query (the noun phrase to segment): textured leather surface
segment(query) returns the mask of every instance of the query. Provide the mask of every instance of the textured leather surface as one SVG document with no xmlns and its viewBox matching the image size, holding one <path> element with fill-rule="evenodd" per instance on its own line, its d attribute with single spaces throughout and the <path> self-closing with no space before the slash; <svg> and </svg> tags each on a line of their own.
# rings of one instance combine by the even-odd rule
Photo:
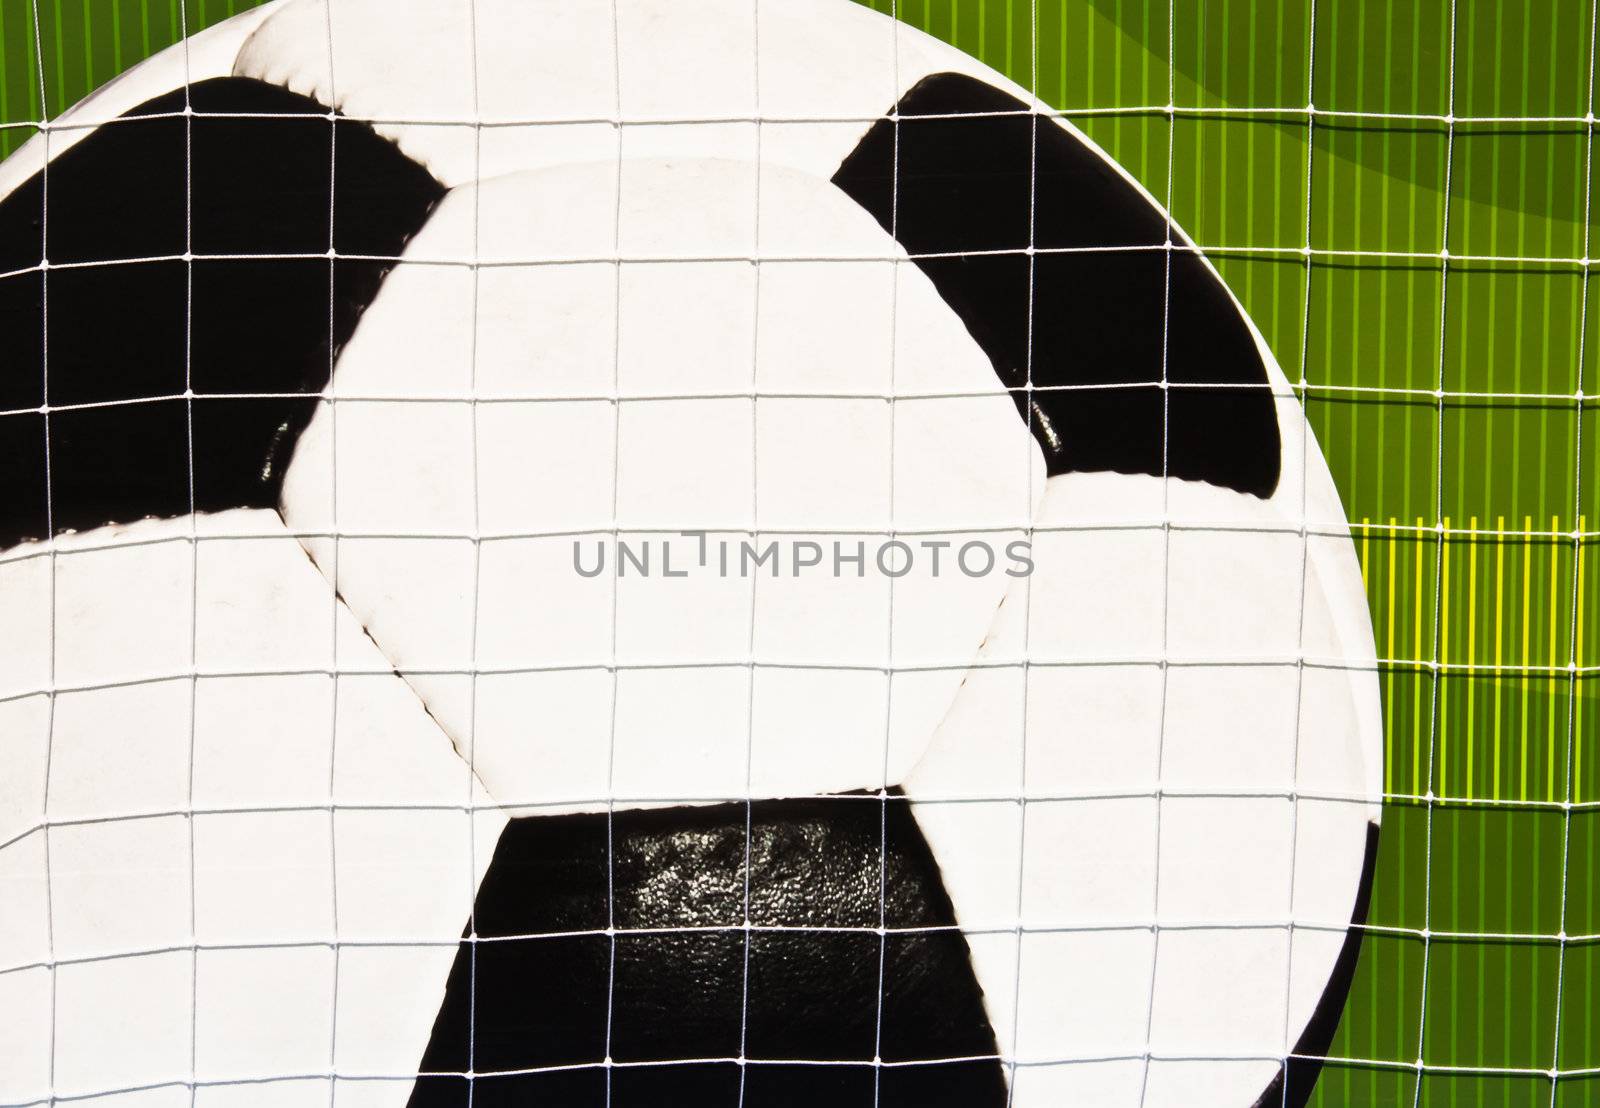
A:
<svg viewBox="0 0 1600 1108">
<path fill-rule="evenodd" d="M 476 1074 L 554 1066 L 589 1066 L 563 1072 L 476 1078 L 472 1105 L 531 1104 L 606 1105 L 606 1052 L 620 1065 L 610 1070 L 610 1105 L 739 1105 L 740 1055 L 763 1062 L 744 1066 L 744 1105 L 1001 1105 L 1006 1089 L 998 1061 L 872 1067 L 875 1053 L 891 1064 L 997 1053 L 964 938 L 955 929 L 896 934 L 894 928 L 949 928 L 954 916 L 930 851 L 904 799 L 855 795 L 623 812 L 517 819 L 503 834 L 476 902 L 478 942 L 461 944 L 421 1071 Z M 412 1107 L 468 1104 L 466 1079 L 425 1076 L 414 1087 Z M 673 1066 L 634 1065 L 675 1059 L 708 1060 Z M 748 871 L 750 933 L 742 931 Z M 770 1065 L 774 1059 L 834 1065 Z M 883 976 L 880 1046 L 879 965 Z"/>
</svg>

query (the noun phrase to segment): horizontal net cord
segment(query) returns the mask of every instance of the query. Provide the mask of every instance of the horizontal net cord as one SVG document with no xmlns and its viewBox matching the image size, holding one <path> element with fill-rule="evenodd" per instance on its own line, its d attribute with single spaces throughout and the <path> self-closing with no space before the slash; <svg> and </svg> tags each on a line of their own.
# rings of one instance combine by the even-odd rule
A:
<svg viewBox="0 0 1600 1108">
<path fill-rule="evenodd" d="M 757 401 L 761 400 L 886 402 L 972 399 L 1060 392 L 1065 393 L 1119 391 L 1134 389 L 1189 390 L 1208 393 L 1227 391 L 1269 392 L 1276 398 L 1297 400 L 1312 393 L 1414 397 L 1429 400 L 1494 400 L 1543 402 L 1546 406 L 1581 405 L 1598 398 L 1579 389 L 1572 392 L 1513 392 L 1305 383 L 1285 387 L 1254 383 L 1130 379 L 1125 381 L 964 389 L 912 390 L 803 391 L 775 389 L 613 393 L 608 392 L 463 394 L 459 393 L 412 393 L 406 394 L 319 392 L 226 392 L 176 391 L 128 398 L 0 409 L 0 418 L 116 408 L 181 401 L 307 400 L 328 404 L 401 404 L 495 406 L 534 404 L 687 402 L 692 401 Z"/>
<path fill-rule="evenodd" d="M 948 536 L 1003 536 L 1025 531 L 1035 535 L 1106 534 L 1146 531 L 1166 531 L 1191 534 L 1258 534 L 1297 537 L 1346 538 L 1353 534 L 1385 532 L 1398 539 L 1483 540 L 1472 545 L 1493 546 L 1516 540 L 1539 540 L 1545 545 L 1585 544 L 1600 538 L 1600 530 L 1509 529 L 1369 523 L 1285 524 L 1145 519 L 1141 520 L 1091 520 L 1054 524 L 1045 523 L 957 524 L 937 527 L 867 528 L 855 525 L 826 528 L 722 523 L 675 527 L 605 523 L 549 529 L 482 530 L 306 529 L 226 530 L 77 542 L 78 532 L 64 532 L 53 541 L 29 540 L 0 552 L 0 566 L 45 558 L 70 558 L 75 555 L 167 545 L 323 539 L 353 541 L 431 541 L 475 544 L 586 537 L 619 539 L 669 537 L 718 539 L 799 538 L 896 538 L 909 541 Z M 1424 659 L 1390 659 L 1396 664 L 1454 666 L 1458 663 L 1434 663 Z M 1522 672 L 1520 663 L 1505 663 L 1500 669 Z M 155 517 L 115 525 L 132 528 Z"/>
<path fill-rule="evenodd" d="M 745 669 L 777 671 L 806 671 L 890 675 L 978 670 L 1154 668 L 1158 669 L 1299 668 L 1337 672 L 1373 672 L 1416 671 L 1448 676 L 1588 678 L 1600 673 L 1600 666 L 1447 663 L 1425 660 L 1382 660 L 1366 664 L 1308 656 L 1251 659 L 1220 657 L 1167 658 L 1146 656 L 1059 658 L 1024 657 L 885 664 L 868 662 L 826 662 L 797 659 L 730 659 L 548 662 L 496 666 L 308 667 L 268 669 L 191 669 L 103 681 L 38 687 L 0 695 L 0 705 L 38 698 L 141 687 L 179 681 L 283 677 L 365 678 L 370 677 L 485 677 L 584 672 L 616 673 Z"/>
<path fill-rule="evenodd" d="M 900 114 L 891 110 L 870 115 L 857 112 L 825 113 L 738 112 L 683 115 L 592 113 L 565 115 L 480 117 L 453 115 L 383 115 L 344 110 L 316 112 L 238 112 L 185 108 L 132 116 L 26 119 L 0 123 L 0 128 L 58 133 L 169 119 L 258 119 L 266 121 L 298 120 L 359 123 L 374 127 L 431 127 L 480 131 L 519 128 L 566 127 L 660 127 L 872 124 L 885 120 L 901 125 L 927 121 L 1033 117 L 1069 121 L 1078 118 L 1118 117 L 1264 119 L 1268 122 L 1314 120 L 1438 125 L 1442 127 L 1505 126 L 1567 127 L 1575 132 L 1592 127 L 1597 120 L 1593 114 L 1518 115 L 1381 112 L 1317 107 L 1313 104 L 1253 105 L 1216 105 L 1167 103 L 1054 109 L 1043 106 L 970 112 Z"/>
<path fill-rule="evenodd" d="M 483 945 L 591 938 L 670 936 L 701 934 L 776 934 L 855 935 L 879 937 L 948 934 L 979 937 L 1017 935 L 1058 936 L 1164 931 L 1198 933 L 1254 931 L 1307 931 L 1340 936 L 1352 931 L 1373 935 L 1444 942 L 1513 945 L 1585 945 L 1600 942 L 1600 933 L 1584 934 L 1441 930 L 1393 925 L 1295 918 L 1267 920 L 1140 919 L 1103 921 L 960 925 L 818 925 L 745 923 L 638 927 L 622 926 L 486 936 L 474 933 L 450 937 L 386 937 L 308 938 L 222 942 L 203 940 L 35 960 L 0 966 L 0 976 L 57 968 L 189 953 L 237 953 L 304 950 L 362 949 L 453 949 L 463 944 Z"/>
<path fill-rule="evenodd" d="M 523 1077 L 578 1071 L 705 1065 L 759 1066 L 813 1066 L 891 1069 L 995 1061 L 1020 1068 L 1054 1068 L 1124 1062 L 1186 1063 L 1207 1062 L 1318 1062 L 1340 1066 L 1412 1071 L 1422 1074 L 1559 1079 L 1600 1075 L 1600 1066 L 1563 1069 L 1479 1066 L 1299 1053 L 1199 1053 L 1144 1050 L 1132 1052 L 1108 1052 L 1068 1057 L 1024 1058 L 1001 1054 L 962 1055 L 911 1060 L 768 1058 L 735 1055 L 639 1060 L 600 1059 L 595 1061 L 491 1071 L 417 1071 L 395 1072 L 348 1070 L 337 1068 L 230 1078 L 183 1078 L 74 1093 L 54 1093 L 46 1097 L 0 1103 L 0 1108 L 23 1108 L 168 1089 L 207 1089 L 298 1082 L 414 1082 L 420 1078 L 473 1080 L 494 1077 Z"/>
<path fill-rule="evenodd" d="M 574 810 L 594 813 L 619 804 L 618 810 L 687 805 L 740 804 L 769 797 L 759 793 L 739 794 L 728 792 L 671 795 L 658 792 L 648 794 L 590 795 L 475 801 L 374 802 L 323 800 L 262 804 L 174 806 L 94 815 L 47 817 L 33 821 L 0 843 L 1 850 L 50 830 L 171 819 L 307 813 L 506 813 L 513 816 L 545 810 Z M 952 793 L 909 796 L 878 792 L 806 794 L 806 799 L 844 802 L 905 803 L 915 806 L 1042 806 L 1137 800 L 1272 800 L 1370 806 L 1374 800 L 1363 793 L 1304 788 L 1219 789 L 1214 787 L 1164 785 L 1141 788 L 1120 787 L 1095 790 L 1045 790 L 1023 794 L 992 792 Z M 1386 804 L 1475 811 L 1600 812 L 1600 800 L 1565 800 L 1387 792 L 1380 799 Z"/>
<path fill-rule="evenodd" d="M 1156 253 L 1283 258 L 1369 260 L 1420 263 L 1490 264 L 1561 267 L 1587 271 L 1600 259 L 1559 255 L 1516 255 L 1458 252 L 1448 250 L 1414 251 L 1349 248 L 1232 244 L 1193 244 L 1178 239 L 1163 242 L 1069 246 L 1028 246 L 920 252 L 807 254 L 784 252 L 759 253 L 727 251 L 688 253 L 584 253 L 522 258 L 370 254 L 336 251 L 261 253 L 219 253 L 185 252 L 62 262 L 44 261 L 0 272 L 0 281 L 43 272 L 179 262 L 275 261 L 340 261 L 486 270 L 580 266 L 703 264 L 906 264 L 924 261 L 1000 257 L 1043 257 L 1064 255 Z"/>
</svg>

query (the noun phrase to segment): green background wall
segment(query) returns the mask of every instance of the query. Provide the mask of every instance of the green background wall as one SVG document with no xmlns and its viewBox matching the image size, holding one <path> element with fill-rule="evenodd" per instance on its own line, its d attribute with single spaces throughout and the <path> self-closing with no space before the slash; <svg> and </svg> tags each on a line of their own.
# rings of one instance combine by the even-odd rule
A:
<svg viewBox="0 0 1600 1108">
<path fill-rule="evenodd" d="M 1600 1105 L 1600 606 L 1595 580 L 1600 504 L 1596 291 L 1590 280 L 1594 15 L 1589 0 L 1135 0 L 903 0 L 894 14 L 996 67 L 1070 117 L 1158 195 L 1218 266 L 1299 388 L 1355 528 L 1384 671 L 1388 801 L 1369 933 L 1333 1055 L 1316 1095 L 1319 1105 Z M 52 0 L 0 2 L 0 154 L 11 152 L 43 119 L 154 51 L 251 5 L 244 0 Z"/>
</svg>

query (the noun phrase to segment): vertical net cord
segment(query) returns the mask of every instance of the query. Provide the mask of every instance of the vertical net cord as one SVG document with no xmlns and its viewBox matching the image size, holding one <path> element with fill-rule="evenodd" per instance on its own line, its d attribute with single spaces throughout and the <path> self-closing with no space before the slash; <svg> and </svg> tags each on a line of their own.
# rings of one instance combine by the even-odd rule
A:
<svg viewBox="0 0 1600 1108">
<path fill-rule="evenodd" d="M 751 869 L 753 849 L 753 775 L 756 683 L 755 648 L 760 574 L 752 573 L 749 596 L 750 611 L 746 639 L 746 689 L 744 803 L 745 818 L 741 916 L 742 950 L 739 1045 L 738 1050 L 738 1108 L 744 1108 L 747 1093 L 751 942 Z M 760 484 L 759 421 L 761 285 L 762 161 L 760 0 L 751 0 L 753 61 L 752 66 L 755 161 L 753 207 L 753 222 L 751 370 L 751 485 L 750 516 L 752 540 L 759 547 L 759 488 Z"/>
<path fill-rule="evenodd" d="M 1313 275 L 1312 258 L 1312 215 L 1315 150 L 1315 46 L 1317 34 L 1316 1 L 1309 0 L 1308 19 L 1306 96 L 1307 104 L 1304 222 L 1305 283 L 1301 327 L 1298 409 L 1301 421 L 1299 530 L 1300 564 L 1296 642 L 1293 744 L 1290 763 L 1289 802 L 1289 867 L 1287 889 L 1283 1054 L 1279 1076 L 1281 1108 L 1289 1108 L 1292 1056 L 1295 1052 L 1294 989 L 1294 955 L 1296 935 L 1296 893 L 1298 853 L 1301 720 L 1303 707 L 1306 660 L 1305 623 L 1309 568 L 1309 481 L 1311 429 L 1308 406 L 1307 377 Z"/>
<path fill-rule="evenodd" d="M 326 402 L 329 421 L 329 507 L 333 533 L 330 544 L 331 562 L 327 576 L 329 591 L 329 681 L 330 707 L 328 777 L 328 827 L 330 858 L 330 913 L 332 960 L 328 1071 L 328 1108 L 336 1103 L 339 1065 L 338 1052 L 339 995 L 342 964 L 340 928 L 338 862 L 337 773 L 338 735 L 341 684 L 338 629 L 340 612 L 337 453 L 337 387 L 334 376 L 336 323 L 335 314 L 336 274 L 335 248 L 337 124 L 332 5 L 324 5 L 324 31 L 328 72 L 329 178 L 328 235 L 328 348 Z"/>
<path fill-rule="evenodd" d="M 619 557 L 619 518 L 621 453 L 620 344 L 623 293 L 621 240 L 624 130 L 621 76 L 620 0 L 610 0 L 616 140 L 616 162 L 612 218 L 613 276 L 612 392 L 613 430 L 612 514 L 611 529 L 613 560 Z M 615 814 L 615 777 L 620 674 L 618 625 L 620 567 L 610 578 L 610 668 L 611 688 L 606 785 L 606 907 L 608 951 L 606 1013 L 603 1062 L 606 1108 L 612 1104 L 612 1037 L 614 1014 L 616 953 L 614 820 Z"/>
<path fill-rule="evenodd" d="M 1561 1078 L 1562 1021 L 1567 947 L 1570 940 L 1566 932 L 1567 922 L 1573 807 L 1576 786 L 1574 764 L 1576 755 L 1579 690 L 1578 656 L 1579 602 L 1583 549 L 1582 521 L 1584 372 L 1587 337 L 1589 268 L 1585 265 L 1580 280 L 1580 310 L 1577 387 L 1575 405 L 1573 514 L 1571 529 L 1574 556 L 1571 579 L 1571 619 L 1569 629 L 1568 699 L 1566 763 L 1562 807 L 1562 852 L 1560 905 L 1558 915 L 1556 978 L 1550 1080 L 1550 1108 L 1556 1108 Z M 1594 82 L 1596 26 L 1600 16 L 1600 0 L 1591 0 L 1586 94 L 1586 123 L 1584 148 L 1583 253 L 1587 256 L 1590 246 L 1590 218 L 1592 198 L 1592 161 L 1594 130 Z"/>
<path fill-rule="evenodd" d="M 470 641 L 469 711 L 465 739 L 467 745 L 465 787 L 468 850 L 467 891 L 467 932 L 469 936 L 467 1079 L 467 1107 L 472 1108 L 476 1092 L 476 1039 L 478 944 L 476 905 L 478 865 L 477 829 L 480 816 L 474 800 L 476 781 L 476 726 L 479 697 L 478 657 L 481 616 L 482 541 L 478 390 L 477 386 L 481 261 L 481 156 L 482 136 L 476 0 L 467 0 L 473 153 L 470 290 L 471 318 L 468 355 L 472 466 L 472 606 Z"/>
<path fill-rule="evenodd" d="M 1162 622 L 1161 650 L 1158 662 L 1160 674 L 1159 723 L 1154 793 L 1155 811 L 1151 924 L 1152 942 L 1139 1101 L 1140 1108 L 1145 1108 L 1152 1058 L 1152 1040 L 1161 937 L 1161 845 L 1163 829 L 1164 787 L 1163 780 L 1168 708 L 1171 569 L 1171 533 L 1169 475 L 1169 341 L 1173 223 L 1171 212 L 1173 193 L 1175 150 L 1175 42 L 1176 0 L 1169 0 L 1167 11 L 1168 21 L 1167 155 L 1163 215 L 1165 223 L 1163 307 L 1160 384 L 1162 404 L 1162 591 L 1161 600 Z"/>
<path fill-rule="evenodd" d="M 45 492 L 46 539 L 49 544 L 49 619 L 45 734 L 46 738 L 41 801 L 42 837 L 46 910 L 46 952 L 49 959 L 48 1104 L 56 1105 L 56 1081 L 58 1005 L 58 970 L 55 943 L 54 898 L 51 845 L 50 789 L 57 701 L 56 626 L 58 552 L 55 537 L 51 456 L 49 345 L 49 249 L 48 228 L 50 144 L 51 136 L 38 0 L 31 0 L 31 18 L 41 111 L 44 154 L 41 172 L 40 248 L 42 401 Z"/>
<path fill-rule="evenodd" d="M 1444 783 L 1434 781 L 1438 748 L 1443 740 L 1440 728 L 1441 662 L 1446 646 L 1442 639 L 1443 587 L 1443 568 L 1446 537 L 1443 510 L 1444 418 L 1444 395 L 1447 336 L 1450 221 L 1450 190 L 1453 168 L 1457 0 L 1450 1 L 1444 189 L 1442 194 L 1439 353 L 1435 393 L 1435 557 L 1430 695 L 1428 760 L 1425 797 L 1423 944 L 1413 1108 L 1420 1108 L 1425 1072 L 1429 972 L 1432 938 L 1433 821 L 1437 792 L 1443 791 Z"/>
<path fill-rule="evenodd" d="M 877 928 L 878 950 L 874 1021 L 873 1072 L 873 1106 L 879 1108 L 881 1099 L 883 1020 L 887 946 L 887 898 L 888 860 L 887 823 L 890 756 L 893 731 L 894 667 L 894 618 L 895 578 L 890 575 L 887 584 L 887 626 L 884 674 L 884 732 L 878 798 L 880 820 L 879 835 L 878 910 Z M 894 259 L 889 322 L 889 386 L 886 398 L 889 412 L 888 485 L 889 522 L 888 539 L 894 542 L 896 509 L 895 464 L 896 388 L 898 372 L 898 323 L 900 259 Z M 892 133 L 890 236 L 893 240 L 898 229 L 900 130 L 901 122 L 897 105 L 901 92 L 899 0 L 891 0 L 889 29 L 892 35 L 891 64 L 893 86 L 891 128 Z"/>
<path fill-rule="evenodd" d="M 186 774 L 190 948 L 189 1105 L 195 1107 L 198 1085 L 198 996 L 199 958 L 196 818 L 195 814 L 194 771 L 197 732 L 199 567 L 198 562 L 198 519 L 195 513 L 194 401 L 192 376 L 194 275 L 193 246 L 193 118 L 187 0 L 178 0 L 179 30 L 183 61 L 184 191 L 184 389 L 189 565 L 190 579 L 188 708 L 189 726 Z"/>
<path fill-rule="evenodd" d="M 1017 886 L 1014 899 L 1013 944 L 1013 983 L 1010 1018 L 1010 1049 L 1001 1052 L 1007 1074 L 1007 1108 L 1015 1103 L 1020 1043 L 1020 1005 L 1025 927 L 1028 805 L 1028 763 L 1030 722 L 1032 573 L 1022 577 L 1024 599 L 1020 696 L 1022 704 L 1017 796 L 1018 816 Z M 1036 272 L 1036 224 L 1038 196 L 1038 133 L 1041 121 L 1038 109 L 1038 50 L 1039 24 L 1037 0 L 1030 0 L 1030 119 L 1030 181 L 1029 202 L 1027 314 L 1024 367 L 1025 374 L 1027 439 L 1023 443 L 1021 460 L 1026 472 L 1025 535 L 1030 552 L 1034 538 L 1034 453 L 1033 350 Z"/>
</svg>

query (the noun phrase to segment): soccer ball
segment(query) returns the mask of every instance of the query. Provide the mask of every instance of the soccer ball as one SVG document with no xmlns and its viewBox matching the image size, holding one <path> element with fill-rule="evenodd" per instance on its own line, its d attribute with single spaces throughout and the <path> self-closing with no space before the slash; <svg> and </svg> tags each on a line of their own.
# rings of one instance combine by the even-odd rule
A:
<svg viewBox="0 0 1600 1108">
<path fill-rule="evenodd" d="M 576 5 L 532 0 L 276 0 L 161 53 L 71 109 L 0 168 L 0 301 L 10 345 L 0 388 L 0 980 L 1 1101 L 94 1096 L 144 1104 L 667 1104 L 1251 1105 L 1304 1103 L 1354 974 L 1377 836 L 1382 741 L 1372 631 L 1339 496 L 1291 388 L 1243 308 L 1156 200 L 1064 119 L 958 50 L 843 0 Z"/>
</svg>

